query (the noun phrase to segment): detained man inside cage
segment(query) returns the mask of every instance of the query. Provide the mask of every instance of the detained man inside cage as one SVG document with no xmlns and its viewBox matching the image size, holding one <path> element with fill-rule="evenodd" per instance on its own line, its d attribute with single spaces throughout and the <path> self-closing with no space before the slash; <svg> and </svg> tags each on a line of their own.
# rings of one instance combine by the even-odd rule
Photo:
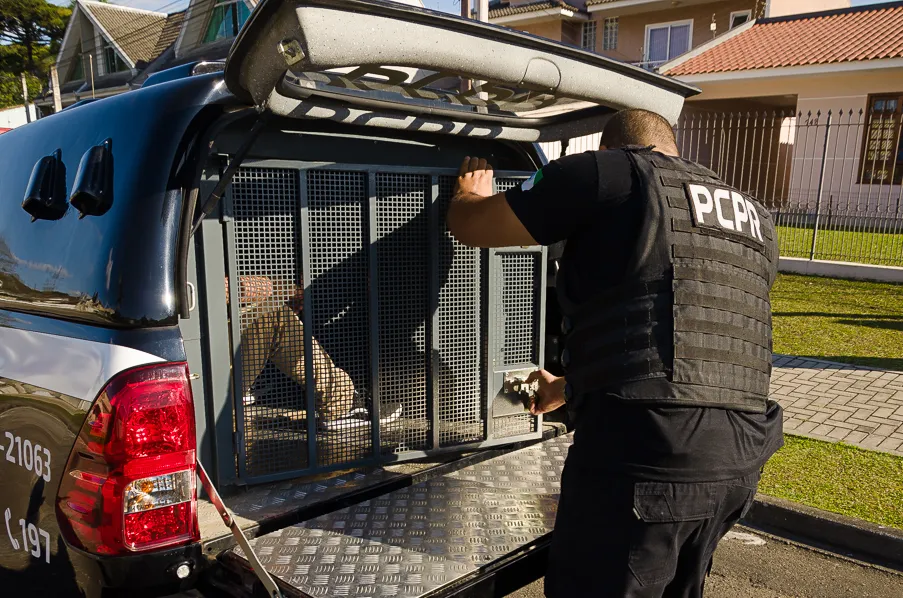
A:
<svg viewBox="0 0 903 598">
<path fill-rule="evenodd" d="M 247 405 L 255 401 L 250 389 L 269 361 L 302 389 L 306 389 L 304 331 L 301 314 L 303 303 L 303 287 L 293 283 L 275 283 L 266 276 L 239 276 L 239 305 L 242 316 L 241 342 L 243 399 Z M 316 339 L 312 339 L 313 363 L 316 388 L 315 406 L 319 419 L 328 422 L 351 415 L 355 407 L 356 394 L 353 382 L 347 373 L 336 365 Z M 229 301 L 229 285 L 226 277 L 226 300 Z"/>
</svg>

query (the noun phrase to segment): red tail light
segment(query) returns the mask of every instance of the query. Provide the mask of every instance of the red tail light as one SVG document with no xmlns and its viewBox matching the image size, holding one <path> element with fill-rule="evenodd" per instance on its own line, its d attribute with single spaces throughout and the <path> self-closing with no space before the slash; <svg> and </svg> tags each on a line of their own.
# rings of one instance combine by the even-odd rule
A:
<svg viewBox="0 0 903 598">
<path fill-rule="evenodd" d="M 80 432 L 61 481 L 57 502 L 57 514 L 64 537 L 73 545 L 95 554 L 116 555 L 198 541 L 195 459 L 196 438 L 193 402 L 186 363 L 167 363 L 134 369 L 120 374 L 110 381 L 95 402 Z"/>
</svg>

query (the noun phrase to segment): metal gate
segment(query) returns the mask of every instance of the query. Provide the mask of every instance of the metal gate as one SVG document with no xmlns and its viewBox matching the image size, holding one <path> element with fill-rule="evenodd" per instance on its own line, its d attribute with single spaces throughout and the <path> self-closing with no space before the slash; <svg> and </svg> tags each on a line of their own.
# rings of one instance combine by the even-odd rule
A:
<svg viewBox="0 0 903 598">
<path fill-rule="evenodd" d="M 261 161 L 247 162 L 238 171 L 223 201 L 227 301 L 232 360 L 235 444 L 238 475 L 244 482 L 258 482 L 389 460 L 410 459 L 453 448 L 491 446 L 540 436 L 539 419 L 513 409 L 500 407 L 496 397 L 504 385 L 506 372 L 524 372 L 542 365 L 545 255 L 541 247 L 481 250 L 461 246 L 446 230 L 444 218 L 456 176 L 454 170 Z M 496 186 L 501 190 L 518 184 L 526 173 L 497 173 Z"/>
</svg>

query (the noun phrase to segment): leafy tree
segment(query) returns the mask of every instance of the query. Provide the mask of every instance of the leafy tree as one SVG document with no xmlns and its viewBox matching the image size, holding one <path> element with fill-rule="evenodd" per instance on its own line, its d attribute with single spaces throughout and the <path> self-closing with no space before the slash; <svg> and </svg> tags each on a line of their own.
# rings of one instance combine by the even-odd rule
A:
<svg viewBox="0 0 903 598">
<path fill-rule="evenodd" d="M 35 75 L 44 75 L 46 71 L 40 63 L 41 48 L 48 50 L 51 55 L 55 55 L 62 40 L 72 9 L 51 4 L 45 0 L 0 0 L 0 44 L 9 44 L 21 47 L 24 52 L 24 70 Z"/>
<path fill-rule="evenodd" d="M 0 74 L 0 109 L 23 104 L 22 88 L 20 75 L 3 70 Z M 43 87 L 40 79 L 35 76 L 30 74 L 26 74 L 26 78 L 29 94 L 29 100 L 32 101 L 41 93 Z"/>
<path fill-rule="evenodd" d="M 0 72 L 13 74 L 17 75 L 22 72 L 32 72 L 27 65 L 28 56 L 26 47 L 21 44 L 0 44 Z M 50 67 L 55 61 L 58 50 L 58 47 L 54 49 L 47 45 L 38 45 L 33 48 L 32 57 L 35 66 L 36 74 L 45 78 L 49 71 Z"/>
<path fill-rule="evenodd" d="M 36 46 L 33 55 L 37 69 L 41 75 L 41 78 L 26 70 L 26 51 L 24 46 L 20 44 L 0 44 L 0 108 L 19 105 L 23 104 L 20 74 L 26 71 L 26 79 L 29 91 L 29 99 L 32 100 L 41 93 L 42 89 L 46 84 L 46 74 L 55 58 L 48 46 Z"/>
</svg>

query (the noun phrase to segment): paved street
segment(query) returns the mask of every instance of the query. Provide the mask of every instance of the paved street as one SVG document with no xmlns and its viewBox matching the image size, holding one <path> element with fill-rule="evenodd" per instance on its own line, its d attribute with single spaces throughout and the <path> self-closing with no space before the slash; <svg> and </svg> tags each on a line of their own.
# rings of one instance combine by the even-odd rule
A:
<svg viewBox="0 0 903 598">
<path fill-rule="evenodd" d="M 751 534 L 748 529 L 736 528 L 736 532 L 722 542 L 717 552 L 712 576 L 706 586 L 706 598 L 900 598 L 903 594 L 903 574 L 897 574 L 869 566 L 830 556 L 772 538 Z M 543 598 L 541 581 L 508 596 L 508 598 Z"/>
<path fill-rule="evenodd" d="M 771 385 L 771 397 L 780 402 L 785 411 L 784 432 L 832 441 L 840 441 L 903 456 L 903 372 L 893 372 L 793 356 L 775 356 L 774 369 Z"/>
</svg>

